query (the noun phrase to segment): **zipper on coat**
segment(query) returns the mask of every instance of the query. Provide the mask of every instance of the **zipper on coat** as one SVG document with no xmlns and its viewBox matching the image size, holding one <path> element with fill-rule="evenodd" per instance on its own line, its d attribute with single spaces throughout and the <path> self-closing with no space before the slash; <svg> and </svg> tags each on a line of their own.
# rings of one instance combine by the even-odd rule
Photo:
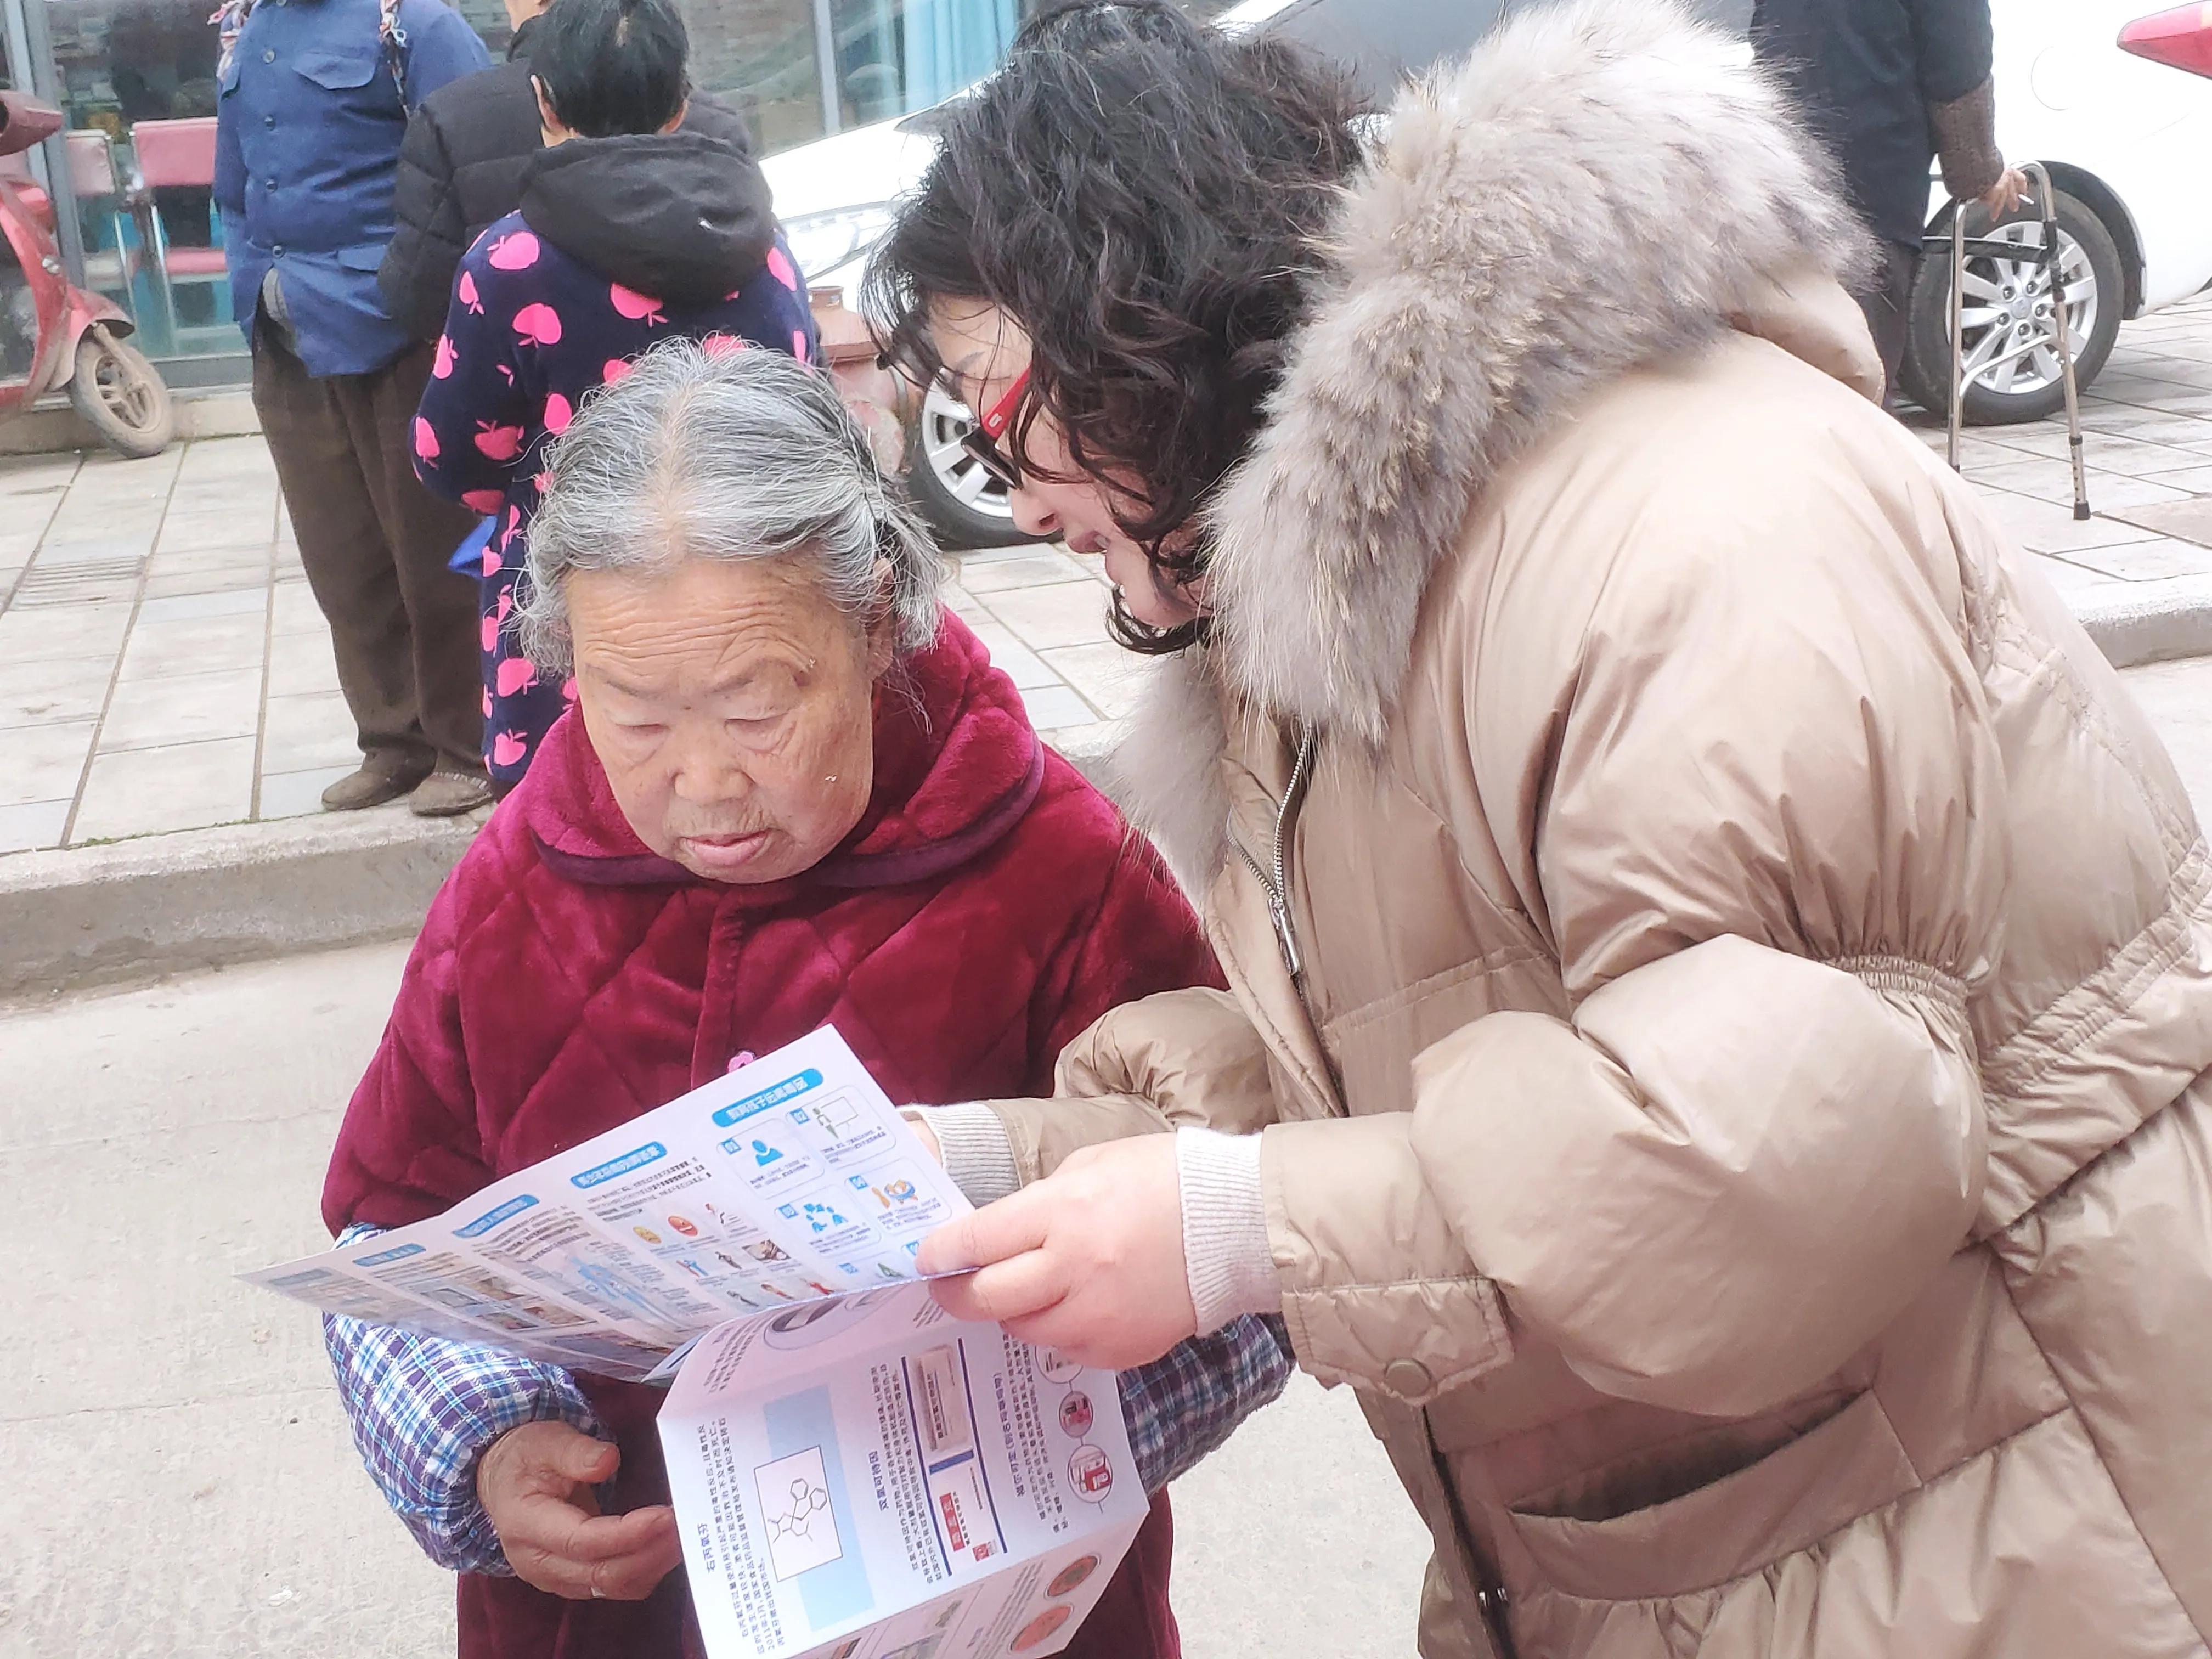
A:
<svg viewBox="0 0 2212 1659">
<path fill-rule="evenodd" d="M 1290 896 L 1290 841 L 1296 814 L 1310 780 L 1316 739 L 1311 726 L 1301 720 L 1298 729 L 1298 744 L 1291 773 L 1277 811 L 1273 832 L 1272 871 L 1232 836 L 1231 844 L 1261 885 L 1284 962 L 1302 999 L 1304 995 L 1303 957 L 1296 936 Z"/>
</svg>

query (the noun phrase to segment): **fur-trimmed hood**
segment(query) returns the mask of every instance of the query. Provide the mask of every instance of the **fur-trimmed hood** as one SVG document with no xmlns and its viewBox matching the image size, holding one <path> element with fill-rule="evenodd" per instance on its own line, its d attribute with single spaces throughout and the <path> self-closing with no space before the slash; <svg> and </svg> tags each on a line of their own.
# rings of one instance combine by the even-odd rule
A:
<svg viewBox="0 0 2212 1659">
<path fill-rule="evenodd" d="M 1212 681 L 1244 706 L 1370 743 L 1379 739 L 1405 672 L 1423 591 L 1501 466 L 1551 431 L 1595 390 L 1638 366 L 1699 346 L 1734 325 L 1767 334 L 1829 368 L 1848 356 L 1792 302 L 1808 283 L 1857 275 L 1868 249 L 1827 161 L 1793 124 L 1782 95 L 1758 70 L 1730 63 L 1730 44 L 1661 0 L 1571 0 L 1514 20 L 1467 58 L 1406 92 L 1393 111 L 1386 142 L 1352 184 L 1323 243 L 1323 267 L 1262 434 L 1214 503 L 1213 645 L 1164 675 L 1154 723 L 1140 720 L 1118 768 L 1135 811 L 1188 876 L 1218 863 L 1218 796 L 1198 785 L 1211 763 L 1192 694 L 1212 702 Z"/>
</svg>

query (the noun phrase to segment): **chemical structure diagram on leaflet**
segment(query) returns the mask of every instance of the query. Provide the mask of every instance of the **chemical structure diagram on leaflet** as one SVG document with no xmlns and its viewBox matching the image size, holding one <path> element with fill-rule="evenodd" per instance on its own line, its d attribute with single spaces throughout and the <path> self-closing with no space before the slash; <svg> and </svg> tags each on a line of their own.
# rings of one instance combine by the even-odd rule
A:
<svg viewBox="0 0 2212 1659">
<path fill-rule="evenodd" d="M 786 1580 L 841 1558 L 842 1553 L 822 1449 L 817 1445 L 754 1468 L 755 1481 L 768 1530 L 770 1557 L 777 1578 Z"/>
</svg>

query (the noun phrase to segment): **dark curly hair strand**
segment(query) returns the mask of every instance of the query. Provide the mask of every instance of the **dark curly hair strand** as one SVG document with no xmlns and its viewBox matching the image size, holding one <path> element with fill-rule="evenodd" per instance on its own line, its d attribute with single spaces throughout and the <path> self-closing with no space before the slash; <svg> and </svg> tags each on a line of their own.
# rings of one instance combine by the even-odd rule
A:
<svg viewBox="0 0 2212 1659">
<path fill-rule="evenodd" d="M 950 122 L 938 155 L 880 246 L 867 274 L 867 304 L 885 353 L 925 385 L 945 373 L 928 334 L 929 309 L 937 301 L 985 301 L 1013 316 L 1033 341 L 1029 389 L 1006 440 L 1017 459 L 1039 410 L 1049 410 L 1082 476 L 1134 477 L 1139 493 L 1117 496 L 1115 520 L 1168 583 L 1188 584 L 1204 573 L 1208 551 L 1194 527 L 1205 502 L 1255 436 L 1317 258 L 1314 241 L 1361 154 L 1355 122 L 1368 111 L 1346 77 L 1291 43 L 1203 28 L 1161 0 L 1079 4 L 1042 14 L 1021 32 L 1007 63 Z M 1201 624 L 1155 630 L 1130 617 L 1117 599 L 1111 627 L 1123 645 L 1156 655 L 1180 649 L 1202 635 Z"/>
</svg>

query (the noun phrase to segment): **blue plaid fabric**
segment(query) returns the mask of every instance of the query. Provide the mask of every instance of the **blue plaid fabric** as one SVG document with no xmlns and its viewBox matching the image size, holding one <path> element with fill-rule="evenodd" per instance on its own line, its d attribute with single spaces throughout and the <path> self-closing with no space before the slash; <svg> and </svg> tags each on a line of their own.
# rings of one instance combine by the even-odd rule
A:
<svg viewBox="0 0 2212 1659">
<path fill-rule="evenodd" d="M 457 1571 L 509 1575 L 513 1572 L 474 1486 L 477 1463 L 498 1436 L 528 1421 L 558 1420 L 607 1438 L 569 1373 L 487 1347 L 421 1336 L 337 1316 L 325 1316 L 325 1340 L 357 1449 L 374 1482 L 434 1563 Z M 1154 1364 L 1119 1374 L 1119 1392 L 1138 1468 L 1146 1492 L 1156 1492 L 1218 1448 L 1243 1419 L 1280 1395 L 1293 1368 L 1286 1334 L 1279 1319 L 1243 1316 L 1210 1335 L 1185 1342 Z M 348 1243 L 379 1230 L 359 1226 L 341 1237 Z"/>
<path fill-rule="evenodd" d="M 561 1420 L 597 1437 L 608 1438 L 568 1372 L 491 1348 L 424 1336 L 341 1316 L 325 1316 L 325 1339 L 356 1448 L 372 1479 L 430 1559 L 452 1571 L 511 1576 L 511 1567 L 475 1489 L 477 1464 L 493 1442 L 509 1430 L 534 1420 Z M 341 1235 L 341 1244 L 372 1235 L 380 1229 L 357 1225 Z"/>
<path fill-rule="evenodd" d="M 1119 1374 L 1119 1389 L 1133 1451 L 1146 1491 L 1155 1493 L 1217 1449 L 1244 1419 L 1280 1395 L 1294 1367 L 1285 1328 L 1279 1317 L 1243 1316 L 1208 1335 L 1185 1341 L 1153 1364 Z"/>
</svg>

